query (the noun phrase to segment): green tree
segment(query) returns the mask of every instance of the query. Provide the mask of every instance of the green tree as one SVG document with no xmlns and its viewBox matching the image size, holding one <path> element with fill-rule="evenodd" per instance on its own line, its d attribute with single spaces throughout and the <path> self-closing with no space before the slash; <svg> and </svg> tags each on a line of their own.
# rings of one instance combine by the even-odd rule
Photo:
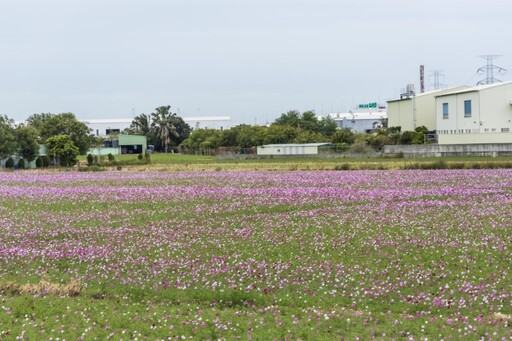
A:
<svg viewBox="0 0 512 341">
<path fill-rule="evenodd" d="M 29 164 L 36 159 L 39 153 L 39 144 L 38 142 L 39 138 L 37 129 L 31 126 L 19 126 L 16 131 L 17 142 L 18 146 L 18 152 L 21 157 L 26 160 Z"/>
<path fill-rule="evenodd" d="M 296 137 L 290 142 L 295 143 L 311 143 L 328 142 L 328 138 L 324 136 L 318 132 L 316 132 L 305 130 L 300 130 L 300 131 Z"/>
<path fill-rule="evenodd" d="M 322 118 L 319 122 L 319 131 L 323 136 L 330 137 L 337 131 L 337 124 L 333 118 L 329 116 L 327 116 Z"/>
<path fill-rule="evenodd" d="M 43 129 L 44 121 L 56 115 L 49 113 L 42 113 L 40 114 L 34 114 L 28 117 L 26 121 L 27 125 L 31 126 L 40 131 Z"/>
<path fill-rule="evenodd" d="M 331 137 L 331 142 L 337 144 L 344 143 L 348 145 L 354 144 L 356 136 L 355 135 L 351 130 L 347 128 L 342 128 L 344 129 L 338 129 Z"/>
<path fill-rule="evenodd" d="M 281 125 L 271 125 L 265 132 L 265 136 L 262 144 L 281 144 L 292 143 L 302 131 L 301 129 L 293 126 Z"/>
<path fill-rule="evenodd" d="M 130 126 L 129 131 L 134 134 L 148 136 L 150 132 L 151 128 L 151 116 L 143 113 L 134 118 L 131 123 Z"/>
<path fill-rule="evenodd" d="M 306 111 L 302 113 L 301 118 L 300 116 L 299 128 L 309 131 L 314 132 L 320 132 L 320 125 L 319 121 L 315 112 L 310 110 L 311 111 Z"/>
<path fill-rule="evenodd" d="M 239 125 L 228 129 L 222 130 L 222 144 L 220 145 L 227 147 L 234 147 L 238 145 L 237 142 L 237 138 L 242 128 L 243 127 Z"/>
<path fill-rule="evenodd" d="M 190 151 L 200 151 L 202 152 L 207 149 L 216 149 L 222 145 L 222 131 L 215 129 L 195 129 L 185 141 L 180 145 Z"/>
<path fill-rule="evenodd" d="M 301 113 L 295 110 L 291 110 L 283 114 L 270 125 L 289 126 L 312 132 L 319 133 L 323 134 L 325 136 L 329 136 L 333 134 L 336 129 L 336 123 L 330 117 L 325 119 L 319 120 L 315 112 L 311 110 Z"/>
<path fill-rule="evenodd" d="M 59 135 L 68 135 L 73 142 L 75 146 L 79 148 L 79 154 L 85 155 L 90 147 L 91 143 L 90 132 L 88 127 L 85 123 L 78 121 L 73 113 L 62 113 L 57 115 L 50 114 L 32 115 L 27 122 L 32 126 L 38 129 L 43 143 L 46 143 L 47 139 Z"/>
<path fill-rule="evenodd" d="M 4 159 L 9 157 L 16 153 L 18 147 L 17 144 L 15 131 L 14 126 L 14 121 L 6 116 L 4 115 L 0 115 L 0 159 Z"/>
<path fill-rule="evenodd" d="M 400 136 L 400 144 L 405 145 L 407 145 L 412 144 L 417 134 L 417 132 L 411 131 L 404 131 Z"/>
<path fill-rule="evenodd" d="M 79 154 L 79 147 L 75 146 L 73 141 L 70 136 L 66 135 L 57 135 L 47 139 L 46 142 L 49 154 L 54 157 L 54 163 L 57 158 L 61 159 L 60 160 L 60 165 L 67 167 L 73 166 L 77 161 L 77 157 Z"/>
<path fill-rule="evenodd" d="M 151 127 L 155 130 L 156 136 L 160 139 L 164 152 L 168 152 L 171 141 L 177 141 L 180 136 L 175 125 L 174 126 L 175 120 L 172 118 L 176 116 L 176 114 L 170 111 L 171 106 L 161 106 L 156 108 L 154 113 L 151 114 L 151 120 L 152 118 Z"/>
<path fill-rule="evenodd" d="M 247 126 L 241 126 L 238 134 L 237 135 L 237 145 L 242 148 L 250 148 L 263 145 L 265 137 L 269 128 L 262 126 L 251 126 L 245 125 Z"/>
<path fill-rule="evenodd" d="M 299 127 L 301 123 L 301 116 L 300 112 L 295 110 L 291 110 L 286 113 L 281 114 L 281 116 L 275 120 L 272 124 L 275 125 L 288 126 Z"/>
</svg>

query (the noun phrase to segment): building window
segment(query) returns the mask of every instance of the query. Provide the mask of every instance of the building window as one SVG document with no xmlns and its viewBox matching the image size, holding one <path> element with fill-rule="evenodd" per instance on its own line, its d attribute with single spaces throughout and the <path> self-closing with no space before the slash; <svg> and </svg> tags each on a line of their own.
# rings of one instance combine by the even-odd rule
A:
<svg viewBox="0 0 512 341">
<path fill-rule="evenodd" d="M 443 108 L 443 119 L 447 119 L 449 118 L 448 109 L 448 103 L 444 103 L 442 104 Z"/>
<path fill-rule="evenodd" d="M 471 100 L 465 100 L 464 103 L 464 117 L 471 117 L 472 115 Z"/>
<path fill-rule="evenodd" d="M 510 132 L 510 129 L 508 128 L 501 128 L 501 132 L 503 132 L 501 133 Z"/>
</svg>

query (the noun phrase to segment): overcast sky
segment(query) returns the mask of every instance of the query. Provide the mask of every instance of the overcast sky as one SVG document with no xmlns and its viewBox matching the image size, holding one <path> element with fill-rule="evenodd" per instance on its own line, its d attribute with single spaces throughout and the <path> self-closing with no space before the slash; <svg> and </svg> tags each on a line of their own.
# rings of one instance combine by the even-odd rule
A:
<svg viewBox="0 0 512 341">
<path fill-rule="evenodd" d="M 398 96 L 407 83 L 413 83 L 419 91 L 419 65 L 425 64 L 425 83 L 427 90 L 433 87 L 433 70 L 440 70 L 444 76 L 439 80 L 447 86 L 474 85 L 486 76 L 477 74 L 477 69 L 487 63 L 480 55 L 501 55 L 493 63 L 510 71 L 506 75 L 494 75 L 503 81 L 512 80 L 511 0 L 196 0 L 0 0 L 0 114 L 24 121 L 30 114 L 72 112 L 80 119 L 132 117 L 141 113 L 151 113 L 156 106 L 168 105 L 182 117 L 230 115 L 234 123 L 269 123 L 288 110 L 314 110 L 319 114 L 351 110 L 359 103 L 381 102 Z"/>
</svg>

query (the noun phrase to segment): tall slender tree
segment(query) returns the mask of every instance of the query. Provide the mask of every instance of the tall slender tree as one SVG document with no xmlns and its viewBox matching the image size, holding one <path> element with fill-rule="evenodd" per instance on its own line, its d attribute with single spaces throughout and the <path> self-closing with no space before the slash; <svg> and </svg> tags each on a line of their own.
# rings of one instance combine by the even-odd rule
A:
<svg viewBox="0 0 512 341">
<path fill-rule="evenodd" d="M 171 106 L 161 106 L 157 108 L 151 115 L 152 122 L 150 127 L 155 128 L 156 134 L 159 138 L 161 140 L 164 151 L 167 153 L 170 142 L 174 139 L 179 138 L 179 134 L 177 131 L 176 127 L 173 123 L 176 114 L 170 111 Z"/>
<path fill-rule="evenodd" d="M 31 126 L 26 126 L 22 125 L 17 128 L 16 133 L 17 140 L 18 146 L 18 152 L 21 157 L 26 160 L 30 167 L 30 163 L 36 159 L 39 153 L 38 133 L 37 129 Z"/>
<path fill-rule="evenodd" d="M 4 115 L 0 115 L 0 160 L 11 156 L 16 153 L 17 149 L 17 144 L 14 126 L 14 120 L 10 119 Z"/>
<path fill-rule="evenodd" d="M 131 123 L 130 128 L 130 132 L 132 132 L 138 135 L 143 135 L 147 136 L 149 134 L 151 127 L 151 116 L 143 113 L 134 118 Z"/>
</svg>

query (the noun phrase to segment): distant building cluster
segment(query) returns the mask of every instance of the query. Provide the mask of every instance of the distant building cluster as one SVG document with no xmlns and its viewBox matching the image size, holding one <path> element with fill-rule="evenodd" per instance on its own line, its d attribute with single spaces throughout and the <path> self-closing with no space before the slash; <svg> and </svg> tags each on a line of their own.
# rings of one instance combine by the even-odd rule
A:
<svg viewBox="0 0 512 341">
<path fill-rule="evenodd" d="M 369 132 L 378 129 L 383 128 L 383 121 L 388 118 L 386 110 L 381 109 L 373 111 L 359 111 L 344 113 L 332 113 L 328 115 L 336 122 L 338 129 L 347 128 L 354 132 Z"/>
<path fill-rule="evenodd" d="M 428 92 L 417 95 L 403 96 L 398 99 L 388 101 L 388 126 L 400 126 L 402 131 L 413 130 L 418 127 L 423 126 L 437 133 L 438 144 L 444 145 L 455 144 L 478 144 L 501 143 L 512 143 L 512 82 L 505 82 L 473 86 L 462 86 Z"/>
<path fill-rule="evenodd" d="M 113 134 L 118 134 L 130 127 L 133 119 L 129 118 L 122 118 L 118 119 L 98 119 L 82 120 L 89 128 L 92 135 L 100 137 L 107 137 Z M 216 129 L 226 129 L 231 127 L 231 116 L 203 116 L 201 117 L 183 117 L 183 120 L 193 129 L 205 128 Z"/>
</svg>

